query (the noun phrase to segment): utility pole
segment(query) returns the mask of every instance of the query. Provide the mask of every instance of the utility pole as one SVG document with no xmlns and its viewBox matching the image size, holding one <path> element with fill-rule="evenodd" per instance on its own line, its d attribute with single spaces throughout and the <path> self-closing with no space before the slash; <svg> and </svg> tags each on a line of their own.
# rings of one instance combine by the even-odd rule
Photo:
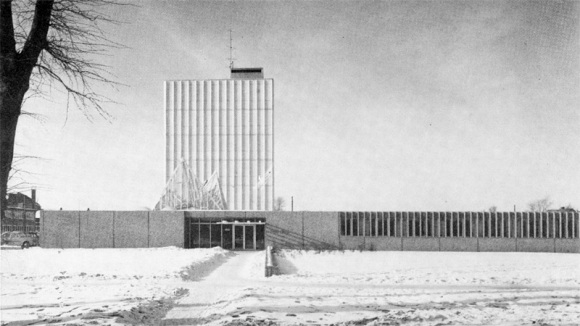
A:
<svg viewBox="0 0 580 326">
<path fill-rule="evenodd" d="M 291 196 L 291 210 L 293 213 L 293 196 Z"/>
<path fill-rule="evenodd" d="M 230 55 L 228 59 L 229 59 L 229 66 L 230 70 L 234 68 L 233 48 L 232 30 L 230 28 L 229 32 L 230 36 L 229 49 Z"/>
</svg>

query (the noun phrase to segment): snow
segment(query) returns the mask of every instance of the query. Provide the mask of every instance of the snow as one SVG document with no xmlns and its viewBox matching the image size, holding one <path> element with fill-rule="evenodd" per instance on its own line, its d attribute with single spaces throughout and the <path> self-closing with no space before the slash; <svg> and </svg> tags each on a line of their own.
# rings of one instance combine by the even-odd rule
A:
<svg viewBox="0 0 580 326">
<path fill-rule="evenodd" d="M 191 292 L 197 291 L 195 296 L 181 297 L 165 319 L 170 324 L 190 324 L 199 323 L 211 325 L 230 324 L 234 325 L 275 323 L 284 325 L 349 323 L 363 325 L 388 324 L 431 325 L 446 324 L 523 325 L 576 324 L 580 317 L 580 256 L 572 254 L 532 253 L 401 252 L 311 251 L 282 250 L 276 254 L 281 275 L 263 278 L 264 254 L 238 253 L 213 273 L 200 284 L 192 284 Z"/>
<path fill-rule="evenodd" d="M 576 324 L 580 318 L 580 255 L 571 254 L 533 253 L 417 252 L 296 251 L 284 249 L 276 254 L 281 275 L 267 278 L 257 274 L 251 275 L 246 271 L 258 271 L 247 266 L 264 260 L 264 255 L 242 257 L 248 253 L 239 254 L 231 259 L 201 283 L 209 289 L 194 298 L 188 297 L 180 298 L 165 319 L 171 324 L 201 323 L 211 325 L 246 325 L 275 323 L 285 325 L 317 324 L 400 325 L 482 324 L 487 325 L 551 325 Z"/>
<path fill-rule="evenodd" d="M 309 282 L 318 283 L 335 283 L 340 282 L 370 284 L 404 284 L 409 285 L 442 284 L 465 285 L 499 285 L 580 286 L 580 262 L 579 255 L 546 253 L 504 253 L 482 252 L 477 253 L 455 252 L 367 252 L 345 251 L 283 251 L 278 254 L 282 274 L 292 274 L 289 280 L 305 279 Z"/>
<path fill-rule="evenodd" d="M 173 325 L 203 324 L 212 325 L 267 325 L 271 324 L 294 325 L 300 324 L 415 325 L 472 324 L 497 325 L 576 325 L 580 319 L 580 254 L 538 253 L 411 252 L 305 251 L 283 250 L 276 253 L 280 275 L 264 278 L 265 252 L 230 252 L 219 248 L 186 250 L 175 248 L 143 249 L 70 249 L 64 250 L 33 248 L 28 250 L 1 250 L 1 322 L 35 321 L 39 324 L 114 324 L 139 320 L 138 324 L 145 323 L 147 316 L 149 324 L 163 323 Z"/>
<path fill-rule="evenodd" d="M 440 324 L 529 325 L 577 325 L 580 318 L 580 254 L 538 253 L 408 252 L 305 251 L 283 250 L 277 254 L 281 275 L 274 277 L 268 281 L 289 285 L 283 288 L 277 285 L 260 294 L 271 299 L 275 303 L 267 306 L 268 314 L 259 314 L 258 319 L 275 315 L 280 322 L 289 324 L 302 323 L 339 323 L 347 321 L 356 321 L 360 324 L 401 324 L 436 325 Z"/>
<path fill-rule="evenodd" d="M 192 250 L 185 250 L 174 247 L 145 249 L 139 248 L 133 249 L 45 249 L 37 247 L 19 251 L 2 251 L 2 268 L 13 274 L 38 278 L 39 277 L 82 274 L 100 274 L 104 277 L 134 277 L 175 276 L 183 266 L 208 260 L 219 254 L 226 254 L 223 250 L 216 248 L 209 250 L 196 249 Z"/>
<path fill-rule="evenodd" d="M 228 252 L 220 248 L 184 250 L 173 247 L 149 249 L 52 249 L 32 248 L 25 250 L 0 250 L 2 295 L 0 302 L 1 309 L 0 321 L 9 322 L 51 318 L 71 322 L 89 314 L 97 313 L 103 315 L 130 309 L 155 299 L 173 297 L 181 282 L 201 279 L 227 258 Z M 105 322 L 111 324 L 115 318 Z"/>
</svg>

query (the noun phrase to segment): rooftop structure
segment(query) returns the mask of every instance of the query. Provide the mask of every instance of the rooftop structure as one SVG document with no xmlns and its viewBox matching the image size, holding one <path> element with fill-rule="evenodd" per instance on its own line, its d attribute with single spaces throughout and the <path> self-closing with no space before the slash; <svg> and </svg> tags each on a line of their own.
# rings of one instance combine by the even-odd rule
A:
<svg viewBox="0 0 580 326">
<path fill-rule="evenodd" d="M 234 79 L 262 79 L 264 78 L 263 69 L 264 68 L 231 68 L 231 78 Z"/>
</svg>

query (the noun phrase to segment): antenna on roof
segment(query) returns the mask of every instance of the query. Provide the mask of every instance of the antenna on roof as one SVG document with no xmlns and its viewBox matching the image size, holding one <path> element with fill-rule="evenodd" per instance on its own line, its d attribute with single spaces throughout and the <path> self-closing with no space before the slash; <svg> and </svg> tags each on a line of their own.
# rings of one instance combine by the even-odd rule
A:
<svg viewBox="0 0 580 326">
<path fill-rule="evenodd" d="M 231 29 L 229 30 L 230 36 L 230 45 L 229 49 L 230 51 L 230 55 L 228 59 L 229 60 L 229 64 L 230 70 L 234 68 L 233 48 L 232 42 L 233 44 L 232 35 L 232 31 Z"/>
</svg>

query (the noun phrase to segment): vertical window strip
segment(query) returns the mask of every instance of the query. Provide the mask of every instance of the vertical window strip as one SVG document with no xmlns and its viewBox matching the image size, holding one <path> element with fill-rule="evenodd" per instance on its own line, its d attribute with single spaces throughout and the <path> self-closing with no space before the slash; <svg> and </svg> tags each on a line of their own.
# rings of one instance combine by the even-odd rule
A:
<svg viewBox="0 0 580 326">
<path fill-rule="evenodd" d="M 387 213 L 388 229 L 388 236 L 392 237 L 396 237 L 396 213 L 394 212 L 389 212 Z"/>
<path fill-rule="evenodd" d="M 417 236 L 416 231 L 416 224 L 415 226 L 416 215 L 414 211 L 412 214 L 412 217 L 410 218 L 411 224 L 411 231 L 412 237 L 413 237 Z"/>
<path fill-rule="evenodd" d="M 530 212 L 526 212 L 526 224 L 527 228 L 526 233 L 526 238 L 530 238 L 531 221 Z"/>
<path fill-rule="evenodd" d="M 432 229 L 432 215 L 429 211 L 428 213 L 425 213 L 425 235 L 428 236 L 433 236 Z"/>
<path fill-rule="evenodd" d="M 348 228 L 349 226 L 349 231 L 348 235 L 351 236 L 355 235 L 354 234 L 354 231 L 353 226 L 354 222 L 352 212 L 347 212 L 347 216 L 348 216 L 349 223 Z"/>
<path fill-rule="evenodd" d="M 449 232 L 450 231 L 449 235 L 450 237 L 454 237 L 455 233 L 456 233 L 456 229 L 454 223 L 455 225 L 455 215 L 452 211 L 450 214 L 450 222 L 449 224 L 450 228 Z"/>
<path fill-rule="evenodd" d="M 533 238 L 537 238 L 537 212 L 534 212 L 533 215 L 533 229 L 532 236 Z"/>
<path fill-rule="evenodd" d="M 441 237 L 441 216 L 440 212 L 437 212 L 437 221 L 436 219 L 437 225 L 437 236 L 440 237 Z"/>
<path fill-rule="evenodd" d="M 381 222 L 380 222 L 382 226 L 381 229 L 382 230 L 380 235 L 383 236 L 385 236 L 385 230 L 384 226 L 385 226 L 384 216 L 384 212 L 381 212 L 380 214 L 381 218 Z"/>
<path fill-rule="evenodd" d="M 444 237 L 448 237 L 449 235 L 448 218 L 448 213 L 446 212 L 443 213 L 444 217 L 443 225 L 444 227 Z"/>
<path fill-rule="evenodd" d="M 562 229 L 563 220 L 563 216 L 561 212 L 556 213 L 558 214 L 558 218 L 557 227 L 557 238 L 561 239 L 563 238 Z"/>
<path fill-rule="evenodd" d="M 406 221 L 405 225 L 406 229 L 406 235 L 407 237 L 411 237 L 411 231 L 412 233 L 411 226 L 411 221 L 410 212 L 407 211 L 405 215 L 406 215 Z"/>
</svg>

